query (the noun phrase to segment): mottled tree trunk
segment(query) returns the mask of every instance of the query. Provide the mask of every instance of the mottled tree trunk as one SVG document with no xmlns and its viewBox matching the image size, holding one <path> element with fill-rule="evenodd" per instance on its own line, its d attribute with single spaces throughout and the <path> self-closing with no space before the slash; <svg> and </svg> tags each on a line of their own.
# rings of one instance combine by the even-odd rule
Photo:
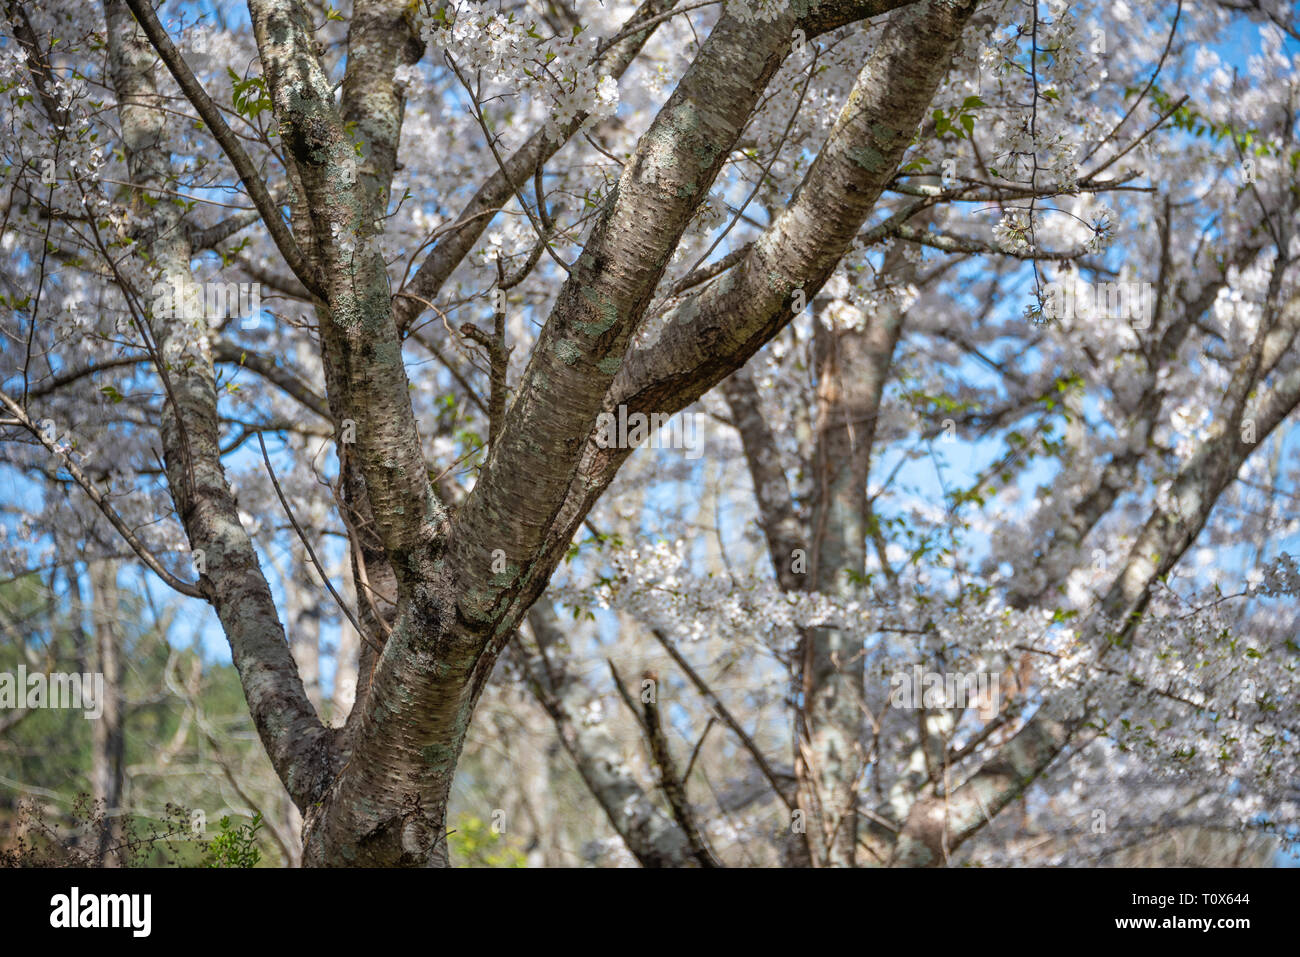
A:
<svg viewBox="0 0 1300 957">
<path fill-rule="evenodd" d="M 837 329 L 823 314 L 816 317 L 815 338 L 818 378 L 810 573 L 816 590 L 831 595 L 860 595 L 865 582 L 868 521 L 867 487 L 875 430 L 888 371 L 903 322 L 899 309 L 888 305 L 869 318 L 866 328 Z M 867 766 L 863 747 L 865 658 L 860 637 L 853 641 L 840 629 L 816 629 L 803 640 L 802 699 L 797 718 L 796 772 L 800 785 L 800 801 L 807 814 L 810 852 L 815 865 L 854 866 L 858 836 L 857 795 Z"/>
<path fill-rule="evenodd" d="M 96 837 L 95 857 L 101 866 L 117 867 L 123 864 L 120 848 L 123 832 L 121 819 L 124 776 L 124 747 L 123 635 L 121 626 L 117 582 L 118 563 L 112 559 L 89 563 L 92 594 L 93 672 L 103 676 L 102 715 L 92 722 L 92 795 L 97 811 L 105 815 Z"/>
<path fill-rule="evenodd" d="M 405 103 L 394 70 L 422 55 L 403 0 L 358 0 L 353 12 L 341 101 L 316 49 L 311 15 L 298 0 L 249 0 L 250 16 L 292 186 L 290 225 L 257 176 L 257 169 L 144 0 L 124 0 L 240 176 L 286 264 L 311 295 L 318 316 L 330 414 L 334 418 L 361 622 L 366 633 L 354 708 L 343 730 L 324 728 L 295 664 L 222 466 L 211 355 L 202 343 L 170 377 L 163 427 L 168 483 L 192 547 L 207 558 L 199 583 L 227 633 L 253 718 L 275 768 L 304 815 L 304 861 L 312 865 L 446 865 L 446 803 L 471 714 L 498 657 L 557 566 L 585 515 L 627 454 L 599 450 L 592 435 L 597 413 L 622 399 L 639 411 L 676 412 L 733 371 L 789 320 L 794 289 L 815 295 L 849 245 L 895 169 L 941 77 L 973 1 L 929 0 L 891 25 L 797 196 L 712 299 L 702 295 L 693 314 L 674 313 L 661 343 L 635 360 L 630 345 L 674 249 L 749 120 L 767 84 L 791 52 L 796 29 L 809 37 L 907 4 L 901 0 L 797 1 L 768 20 L 745 22 L 725 11 L 623 169 L 540 333 L 476 486 L 453 514 L 439 501 L 428 472 L 409 394 L 400 336 L 411 305 L 394 303 L 380 243 Z M 113 19 L 117 0 L 108 0 L 114 81 L 133 181 L 148 188 L 168 181 L 171 160 L 157 142 L 163 111 L 138 33 Z M 188 276 L 192 251 L 168 203 L 145 240 L 162 277 Z M 526 148 L 509 159 L 498 206 L 547 154 Z M 620 74 L 650 31 L 632 31 L 604 54 L 607 68 Z M 179 330 L 157 321 L 154 335 L 168 361 L 181 349 Z M 428 259 L 434 285 L 460 234 Z M 705 345 L 725 315 L 724 343 Z M 652 17 L 660 4 L 647 1 L 632 19 Z M 828 567 L 849 559 L 830 549 Z"/>
</svg>

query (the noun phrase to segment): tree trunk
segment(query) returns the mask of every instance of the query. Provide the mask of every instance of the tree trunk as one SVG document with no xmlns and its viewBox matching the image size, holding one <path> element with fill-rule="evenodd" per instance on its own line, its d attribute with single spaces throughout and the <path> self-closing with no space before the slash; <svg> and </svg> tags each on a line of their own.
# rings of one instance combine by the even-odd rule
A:
<svg viewBox="0 0 1300 957">
<path fill-rule="evenodd" d="M 122 656 L 123 648 L 117 582 L 118 562 L 111 560 L 101 560 L 89 564 L 92 593 L 92 616 L 94 659 L 93 672 L 102 675 L 103 685 L 102 715 L 92 722 L 92 794 L 97 814 L 102 813 L 103 818 L 96 837 L 95 857 L 100 866 L 118 867 L 123 865 L 120 849 L 122 838 L 121 808 L 123 791 L 124 729 L 124 708 Z"/>
</svg>

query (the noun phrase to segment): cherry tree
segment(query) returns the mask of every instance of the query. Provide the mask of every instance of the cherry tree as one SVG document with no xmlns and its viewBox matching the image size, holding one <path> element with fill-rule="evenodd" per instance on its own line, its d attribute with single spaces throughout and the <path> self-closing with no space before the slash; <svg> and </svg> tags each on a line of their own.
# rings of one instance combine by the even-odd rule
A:
<svg viewBox="0 0 1300 957">
<path fill-rule="evenodd" d="M 216 614 L 270 763 L 303 817 L 304 862 L 325 865 L 444 865 L 451 785 L 480 699 L 526 686 L 628 853 L 646 866 L 740 863 L 737 849 L 761 841 L 792 866 L 918 865 L 1023 859 L 1025 833 L 1045 834 L 1062 859 L 1101 854 L 1175 825 L 1295 836 L 1295 564 L 1279 546 L 1296 533 L 1288 423 L 1299 401 L 1294 29 L 1290 4 L 1028 2 L 1024 0 L 744 0 L 599 4 L 250 0 L 246 8 L 109 0 L 101 6 L 10 3 L 0 57 L 5 129 L 3 452 L 20 500 L 34 476 L 51 488 L 6 525 L 11 568 L 58 560 L 54 533 L 75 514 L 87 555 L 130 555 L 170 588 Z M 704 451 L 747 518 L 743 538 L 716 526 L 706 555 L 672 528 L 689 509 L 646 525 L 647 488 L 698 485 L 697 459 L 632 452 L 646 435 L 610 423 L 703 420 Z M 757 782 L 744 828 L 715 818 L 689 792 L 692 770 L 671 735 L 716 725 Z M 616 611 L 677 677 L 582 674 L 601 609 Z M 631 710 L 654 775 L 638 774 L 591 703 L 612 688 Z M 340 623 L 332 715 L 319 692 L 313 619 Z M 916 676 L 985 675 L 969 701 L 899 693 Z M 747 696 L 714 687 L 743 650 Z M 659 694 L 674 682 L 692 695 L 674 715 Z"/>
</svg>

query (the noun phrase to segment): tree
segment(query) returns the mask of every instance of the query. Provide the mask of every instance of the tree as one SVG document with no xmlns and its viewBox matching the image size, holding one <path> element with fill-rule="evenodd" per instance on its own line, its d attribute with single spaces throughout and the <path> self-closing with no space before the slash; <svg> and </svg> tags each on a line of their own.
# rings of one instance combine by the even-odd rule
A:
<svg viewBox="0 0 1300 957">
<path fill-rule="evenodd" d="M 176 602 L 156 604 L 131 576 L 113 576 L 112 561 L 92 561 L 83 573 L 74 561 L 43 579 L 34 575 L 0 585 L 0 620 L 5 640 L 0 645 L 0 681 L 40 673 L 48 677 L 44 701 L 29 693 L 25 708 L 8 709 L 0 733 L 0 859 L 7 865 L 136 866 L 201 861 L 205 841 L 218 837 L 217 822 L 224 817 L 251 818 L 262 809 L 284 818 L 288 800 L 254 734 L 234 668 L 207 663 L 197 640 L 185 648 L 181 632 L 186 631 Z M 302 851 L 296 830 L 273 824 L 265 835 L 268 859 L 289 863 Z M 54 699 L 57 676 L 80 676 L 82 695 L 71 707 Z M 115 672 L 96 659 L 97 647 L 109 643 L 119 665 Z"/>
<path fill-rule="evenodd" d="M 686 789 L 694 764 L 675 757 L 657 669 L 629 681 L 611 667 L 655 772 L 653 794 L 608 754 L 610 743 L 575 713 L 585 691 L 558 609 L 614 605 L 647 630 L 787 815 L 773 842 L 790 865 L 943 864 L 977 836 L 995 846 L 1013 803 L 1070 790 L 1053 765 L 1085 765 L 1103 744 L 1145 773 L 1176 771 L 1197 801 L 1215 773 L 1238 781 L 1251 825 L 1285 837 L 1294 823 L 1295 643 L 1268 602 L 1295 596 L 1295 565 L 1261 539 L 1297 531 L 1280 507 L 1295 485 L 1283 428 L 1299 402 L 1295 99 L 1289 6 L 1258 3 L 1260 49 L 1245 77 L 1229 73 L 1213 47 L 1243 16 L 1212 2 L 1128 6 L 963 0 L 729 0 L 724 4 L 419 3 L 355 0 L 348 11 L 303 0 L 249 0 L 246 10 L 107 0 L 101 9 L 10 1 L 3 73 L 9 129 L 3 382 L 7 459 L 21 475 L 77 485 L 97 549 L 121 542 L 165 584 L 216 613 L 266 755 L 303 818 L 304 862 L 321 865 L 446 865 L 449 799 L 476 708 L 491 683 L 526 683 L 615 832 L 642 864 L 724 863 Z M 640 440 L 692 406 L 709 411 L 740 439 L 716 457 L 745 466 L 768 570 L 693 575 L 670 543 L 620 547 L 643 530 L 606 509 Z M 759 633 L 784 695 L 790 766 L 777 762 L 678 645 L 690 635 L 737 641 Z M 354 701 L 329 724 L 318 681 L 319 619 L 357 638 Z M 1198 539 L 1226 554 L 1250 542 L 1261 590 L 1237 596 L 1184 560 Z M 957 436 L 1005 449 L 953 489 L 933 448 Z M 966 698 L 897 695 L 915 676 L 989 677 Z M 259 549 L 288 549 L 286 573 L 287 634 Z M 938 476 L 927 509 L 909 483 L 927 459 Z M 22 530 L 32 544 L 54 535 L 49 507 Z M 543 597 L 574 549 L 584 558 Z M 1016 490 L 1038 487 L 1036 503 L 1012 508 Z"/>
</svg>

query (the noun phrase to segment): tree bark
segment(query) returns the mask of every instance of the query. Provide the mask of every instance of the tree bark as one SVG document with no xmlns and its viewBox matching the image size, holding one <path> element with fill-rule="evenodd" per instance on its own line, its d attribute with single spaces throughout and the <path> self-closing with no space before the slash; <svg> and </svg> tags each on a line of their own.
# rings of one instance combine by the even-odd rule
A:
<svg viewBox="0 0 1300 957">
<path fill-rule="evenodd" d="M 117 583 L 118 562 L 111 560 L 102 560 L 89 563 L 92 594 L 92 615 L 94 654 L 93 672 L 103 676 L 102 715 L 92 722 L 92 797 L 97 815 L 103 813 L 102 823 L 98 830 L 95 857 L 101 867 L 119 867 L 124 865 L 121 850 L 123 831 L 121 818 L 124 777 L 125 731 L 124 727 L 123 640 Z"/>
</svg>

